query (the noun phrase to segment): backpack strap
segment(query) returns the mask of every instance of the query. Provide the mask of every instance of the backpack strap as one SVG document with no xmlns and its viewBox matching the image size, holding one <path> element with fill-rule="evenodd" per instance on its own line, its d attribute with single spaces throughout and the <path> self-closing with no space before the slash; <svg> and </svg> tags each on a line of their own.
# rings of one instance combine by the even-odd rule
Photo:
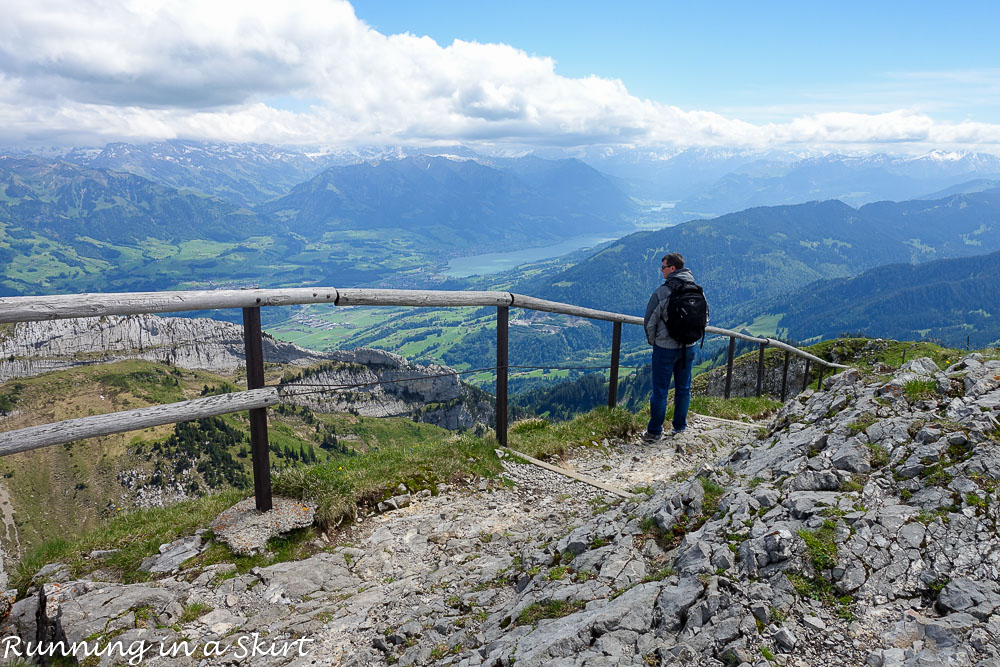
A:
<svg viewBox="0 0 1000 667">
<path fill-rule="evenodd" d="M 686 281 L 680 278 L 671 276 L 665 280 L 665 285 L 670 288 L 673 293 L 678 287 L 682 286 Z"/>
</svg>

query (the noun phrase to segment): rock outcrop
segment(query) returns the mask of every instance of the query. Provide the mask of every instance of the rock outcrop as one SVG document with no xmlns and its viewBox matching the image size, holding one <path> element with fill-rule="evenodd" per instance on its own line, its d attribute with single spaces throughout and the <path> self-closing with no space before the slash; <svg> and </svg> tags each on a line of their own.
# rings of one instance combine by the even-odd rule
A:
<svg viewBox="0 0 1000 667">
<path fill-rule="evenodd" d="M 492 422 L 494 410 L 493 398 L 484 392 L 463 384 L 456 373 L 448 367 L 434 364 L 418 366 L 391 352 L 368 348 L 360 348 L 352 351 L 332 351 L 326 357 L 332 360 L 300 373 L 285 383 L 293 403 L 321 412 L 352 412 L 363 416 L 378 417 L 403 416 L 435 424 L 451 430 L 469 429 L 480 423 Z"/>
<path fill-rule="evenodd" d="M 203 318 L 170 318 L 151 315 L 131 315 L 16 323 L 0 334 L 0 382 L 81 365 L 103 363 L 128 359 L 139 359 L 170 364 L 183 368 L 232 373 L 245 363 L 242 325 Z M 276 339 L 265 334 L 263 338 L 264 359 L 268 362 L 305 366 L 323 361 L 322 355 Z"/>
<path fill-rule="evenodd" d="M 759 363 L 757 354 L 752 353 L 737 359 L 734 363 L 731 385 L 731 395 L 735 397 L 755 396 Z M 781 393 L 784 367 L 783 353 L 779 350 L 767 350 L 762 386 L 763 395 L 779 397 Z M 726 376 L 726 366 L 724 365 L 698 377 L 695 381 L 698 388 L 706 394 L 714 396 L 723 396 L 725 392 Z M 786 391 L 786 396 L 792 396 L 804 389 L 806 363 L 803 358 L 792 355 L 789 362 Z"/>
<path fill-rule="evenodd" d="M 242 325 L 202 318 L 168 318 L 151 315 L 131 315 L 19 323 L 0 333 L 0 382 L 78 366 L 132 359 L 160 362 L 184 368 L 232 374 L 245 365 Z M 322 412 L 351 412 L 368 417 L 405 416 L 453 430 L 466 429 L 492 421 L 494 409 L 490 395 L 462 383 L 452 369 L 440 365 L 418 366 L 391 352 L 367 348 L 322 354 L 263 335 L 263 352 L 266 363 L 315 368 L 305 372 L 287 386 L 301 385 L 295 403 Z"/>
<path fill-rule="evenodd" d="M 1000 429 L 995 417 L 1000 396 L 1000 364 L 972 354 L 945 371 L 927 359 L 915 360 L 890 377 L 865 379 L 854 369 L 826 379 L 820 391 L 807 391 L 786 404 L 769 427 L 750 434 L 709 435 L 695 418 L 689 433 L 653 446 L 605 440 L 602 453 L 577 454 L 571 464 L 593 476 L 621 480 L 637 469 L 658 480 L 633 500 L 619 501 L 552 473 L 503 458 L 508 484 L 415 493 L 393 511 L 366 518 L 344 540 L 309 559 L 236 573 L 233 565 L 220 564 L 138 585 L 70 580 L 67 569 L 14 606 L 3 632 L 25 639 L 63 637 L 72 640 L 112 633 L 118 641 L 175 644 L 184 638 L 203 648 L 214 640 L 231 649 L 207 664 L 676 665 L 994 665 L 1000 663 L 1000 493 Z M 239 658 L 239 642 L 262 638 L 289 649 L 282 655 Z M 200 664 L 198 656 L 182 659 L 153 657 L 148 664 Z M 180 620 L 196 603 L 202 614 L 197 620 Z"/>
</svg>

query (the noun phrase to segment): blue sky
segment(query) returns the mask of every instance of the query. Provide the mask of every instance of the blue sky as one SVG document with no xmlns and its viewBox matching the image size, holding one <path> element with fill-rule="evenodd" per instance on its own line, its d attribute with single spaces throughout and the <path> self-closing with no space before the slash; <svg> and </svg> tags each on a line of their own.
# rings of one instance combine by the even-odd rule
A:
<svg viewBox="0 0 1000 667">
<path fill-rule="evenodd" d="M 690 109 L 706 109 L 757 121 L 778 120 L 801 113 L 840 110 L 876 112 L 905 108 L 929 112 L 943 119 L 1000 123 L 1000 4 L 983 2 L 745 2 L 528 2 L 521 0 L 494 2 L 357 0 L 354 4 L 358 17 L 385 34 L 408 32 L 429 36 L 443 46 L 456 39 L 506 43 L 533 54 L 556 59 L 556 73 L 569 77 L 597 76 L 621 79 L 633 95 Z"/>
<path fill-rule="evenodd" d="M 79 145 L 178 138 L 322 146 L 468 144 L 485 148 L 647 146 L 671 151 L 694 146 L 855 153 L 887 150 L 915 154 L 936 150 L 1000 152 L 1000 58 L 994 34 L 1000 11 L 991 3 L 729 2 L 698 3 L 561 1 L 484 3 L 429 0 L 402 2 L 379 0 L 172 0 L 163 3 L 120 0 L 4 0 L 5 20 L 0 23 L 0 145 L 39 143 Z"/>
</svg>

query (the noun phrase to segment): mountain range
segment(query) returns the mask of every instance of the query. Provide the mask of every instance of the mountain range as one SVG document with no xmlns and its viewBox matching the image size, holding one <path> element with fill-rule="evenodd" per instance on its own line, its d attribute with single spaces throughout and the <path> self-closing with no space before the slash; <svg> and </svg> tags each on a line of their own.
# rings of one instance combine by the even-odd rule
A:
<svg viewBox="0 0 1000 667">
<path fill-rule="evenodd" d="M 0 198 L 0 222 L 4 223 L 10 233 L 40 233 L 50 240 L 73 243 L 79 236 L 114 243 L 137 243 L 147 238 L 182 239 L 237 240 L 268 230 L 268 226 L 251 212 L 195 192 L 177 190 L 128 173 L 96 168 L 86 168 L 64 161 L 0 156 L 0 185 L 4 189 Z"/>
<path fill-rule="evenodd" d="M 136 174 L 171 187 L 196 190 L 242 206 L 252 206 L 288 194 L 292 188 L 329 167 L 434 156 L 471 160 L 500 169 L 503 162 L 523 163 L 522 158 L 536 156 L 545 162 L 576 158 L 607 176 L 626 194 L 644 201 L 673 204 L 662 212 L 661 220 L 668 223 L 721 215 L 755 206 L 770 206 L 836 198 L 855 206 L 882 200 L 900 200 L 950 194 L 945 189 L 974 179 L 1000 179 L 1000 158 L 990 154 L 935 151 L 920 156 L 799 154 L 786 151 L 760 151 L 726 148 L 697 148 L 682 150 L 616 147 L 569 149 L 542 149 L 532 152 L 492 154 L 460 145 L 433 147 L 387 146 L 282 148 L 266 145 L 176 140 L 146 144 L 111 143 L 102 148 L 74 149 L 60 156 L 69 162 Z"/>
<path fill-rule="evenodd" d="M 928 156 L 904 159 L 881 155 L 858 157 L 830 155 L 791 162 L 767 160 L 755 161 L 725 175 L 698 193 L 682 198 L 667 214 L 672 221 L 683 221 L 698 217 L 710 217 L 758 206 L 770 206 L 799 203 L 811 200 L 837 199 L 852 206 L 858 206 L 882 200 L 900 201 L 919 198 L 941 191 L 959 181 L 966 181 L 981 175 L 1000 176 L 1000 160 L 991 155 L 971 154 L 952 159 L 933 154 Z M 941 196 L 957 192 L 939 192 Z"/>
<path fill-rule="evenodd" d="M 845 201 L 860 201 L 889 191 L 940 194 L 938 198 L 875 202 L 855 207 L 838 200 L 753 208 L 628 235 L 593 252 L 545 262 L 500 276 L 447 282 L 448 288 L 501 288 L 572 303 L 639 314 L 658 279 L 658 258 L 669 250 L 682 250 L 712 299 L 714 323 L 762 327 L 761 318 L 793 315 L 781 302 L 814 280 L 849 279 L 877 266 L 983 254 L 997 250 L 997 181 L 987 176 L 1000 170 L 1000 159 L 990 155 L 933 153 L 919 158 L 812 156 L 711 149 L 673 153 L 632 151 L 579 153 L 579 158 L 544 159 L 536 155 L 481 155 L 459 145 L 430 150 L 373 148 L 332 151 L 176 141 L 145 145 L 111 144 L 99 150 L 74 150 L 60 158 L 0 157 L 0 291 L 9 294 L 207 287 L 333 285 L 425 288 L 443 285 L 440 273 L 450 257 L 554 243 L 587 232 L 610 234 L 636 223 L 664 225 L 690 202 L 710 203 L 704 209 L 835 194 Z M 633 197 L 641 176 L 688 197 L 669 210 L 651 213 Z M 593 336 L 578 330 L 557 347 L 563 356 L 579 353 Z M 485 354 L 472 334 L 466 347 L 441 348 L 451 360 Z M 378 330 L 365 329 L 365 342 L 377 344 Z M 554 346 L 530 344 L 534 351 Z"/>
<path fill-rule="evenodd" d="M 289 194 L 260 206 L 255 210 L 270 215 L 298 233 L 314 238 L 333 230 L 395 230 L 420 236 L 434 247 L 453 248 L 472 246 L 491 250 L 553 243 L 578 233 L 626 229 L 637 206 L 606 177 L 578 160 L 550 161 L 532 157 L 492 161 L 488 166 L 474 160 L 435 156 L 421 156 L 329 168 L 312 179 L 293 188 Z"/>
<path fill-rule="evenodd" d="M 855 209 L 837 200 L 788 206 L 755 208 L 705 221 L 694 221 L 656 231 L 635 233 L 609 245 L 587 259 L 561 271 L 526 278 L 517 289 L 540 297 L 597 308 L 615 303 L 622 312 L 642 313 L 649 295 L 661 279 L 658 273 L 660 256 L 677 250 L 686 256 L 696 278 L 708 294 L 714 321 L 724 326 L 750 320 L 767 311 L 769 301 L 791 294 L 815 280 L 852 277 L 879 265 L 975 255 L 1000 250 L 1000 228 L 994 223 L 1000 213 L 1000 189 L 960 195 L 934 201 L 880 202 Z"/>
<path fill-rule="evenodd" d="M 131 173 L 50 158 L 8 156 L 0 158 L 0 263 L 5 269 L 0 291 L 9 294 L 175 288 L 179 286 L 345 284 L 352 286 L 385 282 L 412 286 L 445 266 L 448 256 L 555 243 L 588 230 L 626 230 L 637 206 L 606 177 L 576 160 L 548 161 L 533 157 L 499 160 L 493 167 L 459 156 L 418 156 L 329 167 L 283 196 L 250 209 L 195 190 L 165 186 L 171 178 L 190 184 L 195 176 L 208 180 L 199 183 L 210 191 L 221 171 L 198 167 L 211 154 L 190 150 L 191 161 L 171 172 L 168 152 L 108 147 L 88 161 L 94 166 L 118 159 L 147 170 L 154 180 Z M 262 161 L 276 170 L 285 154 L 260 153 Z M 218 158 L 223 167 L 240 163 L 238 157 Z M 150 160 L 159 167 L 146 169 Z"/>
</svg>

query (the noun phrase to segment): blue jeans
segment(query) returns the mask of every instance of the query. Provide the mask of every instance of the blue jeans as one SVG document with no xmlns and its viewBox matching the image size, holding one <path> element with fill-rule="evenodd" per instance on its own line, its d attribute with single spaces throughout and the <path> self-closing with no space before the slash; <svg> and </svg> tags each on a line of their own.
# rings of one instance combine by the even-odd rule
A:
<svg viewBox="0 0 1000 667">
<path fill-rule="evenodd" d="M 652 392 L 650 402 L 650 419 L 646 430 L 653 435 L 661 435 L 666 412 L 666 405 L 672 375 L 674 379 L 675 390 L 672 426 L 674 431 L 681 431 L 687 428 L 687 416 L 690 403 L 692 372 L 695 350 L 694 346 L 683 348 L 669 349 L 653 345 L 652 358 Z"/>
</svg>

